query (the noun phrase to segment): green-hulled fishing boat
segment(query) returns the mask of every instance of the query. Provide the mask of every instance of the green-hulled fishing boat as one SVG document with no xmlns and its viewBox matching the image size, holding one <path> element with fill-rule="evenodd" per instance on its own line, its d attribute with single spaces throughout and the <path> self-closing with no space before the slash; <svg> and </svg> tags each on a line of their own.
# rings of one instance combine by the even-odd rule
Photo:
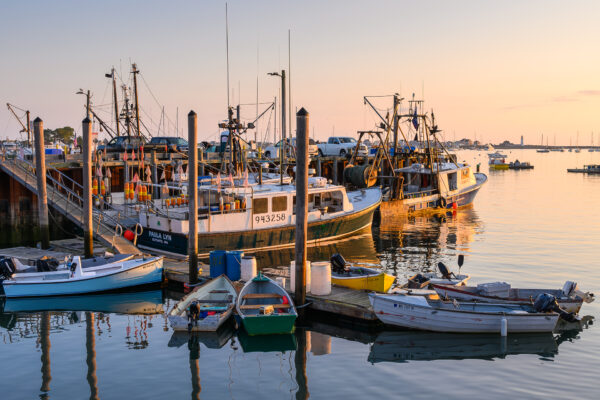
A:
<svg viewBox="0 0 600 400">
<path fill-rule="evenodd" d="M 247 333 L 251 335 L 286 334 L 293 332 L 295 322 L 297 315 L 292 299 L 286 291 L 274 281 L 259 273 L 259 275 L 247 282 L 238 295 L 236 306 L 237 312 Z"/>
</svg>

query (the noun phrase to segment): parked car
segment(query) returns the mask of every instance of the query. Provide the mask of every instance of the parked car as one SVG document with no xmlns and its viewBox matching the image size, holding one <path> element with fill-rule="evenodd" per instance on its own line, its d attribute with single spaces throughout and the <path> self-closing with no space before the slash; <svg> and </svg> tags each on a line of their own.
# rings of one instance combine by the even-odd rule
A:
<svg viewBox="0 0 600 400">
<path fill-rule="evenodd" d="M 263 153 L 265 157 L 273 159 L 279 157 L 279 151 L 283 142 L 282 139 L 274 145 L 269 145 L 263 149 Z M 295 156 L 296 150 L 296 138 L 292 138 L 290 139 L 286 139 L 288 143 L 287 154 L 288 157 Z M 316 156 L 318 153 L 318 148 L 314 140 L 309 138 L 309 144 L 308 151 L 309 157 Z"/>
<path fill-rule="evenodd" d="M 188 152 L 188 143 L 185 139 L 177 137 L 153 137 L 148 144 L 144 146 L 144 150 L 153 149 L 158 150 L 162 148 L 169 152 L 177 151 L 178 152 Z"/>
<path fill-rule="evenodd" d="M 106 151 L 107 152 L 117 152 L 128 151 L 134 149 L 136 150 L 145 145 L 146 143 L 145 139 L 141 136 L 117 136 L 109 141 L 108 143 L 99 145 L 97 148 L 98 153 Z"/>
<path fill-rule="evenodd" d="M 344 156 L 352 154 L 357 144 L 356 138 L 348 137 L 330 137 L 326 143 L 318 144 L 318 152 L 320 156 Z M 359 148 L 358 155 L 364 156 L 368 155 L 368 150 L 367 145 L 361 144 Z"/>
</svg>

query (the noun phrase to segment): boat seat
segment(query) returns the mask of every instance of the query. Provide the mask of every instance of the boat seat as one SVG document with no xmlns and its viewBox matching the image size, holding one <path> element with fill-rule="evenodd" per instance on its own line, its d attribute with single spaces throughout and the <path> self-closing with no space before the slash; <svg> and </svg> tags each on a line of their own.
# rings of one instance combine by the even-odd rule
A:
<svg viewBox="0 0 600 400">
<path fill-rule="evenodd" d="M 229 291 L 227 290 L 212 290 L 208 293 L 229 293 Z"/>
<path fill-rule="evenodd" d="M 271 307 L 276 308 L 282 309 L 285 308 L 289 308 L 292 306 L 289 304 L 253 304 L 251 305 L 242 305 L 241 304 L 240 309 L 245 310 L 259 309 L 263 307 L 273 306 Z"/>
<path fill-rule="evenodd" d="M 231 298 L 225 299 L 201 299 L 195 300 L 195 302 L 200 303 L 204 303 L 227 304 L 232 302 L 232 296 L 229 297 Z"/>
<path fill-rule="evenodd" d="M 259 299 L 276 298 L 280 298 L 283 296 L 282 295 L 275 293 L 251 293 L 243 296 L 243 299 Z"/>
</svg>

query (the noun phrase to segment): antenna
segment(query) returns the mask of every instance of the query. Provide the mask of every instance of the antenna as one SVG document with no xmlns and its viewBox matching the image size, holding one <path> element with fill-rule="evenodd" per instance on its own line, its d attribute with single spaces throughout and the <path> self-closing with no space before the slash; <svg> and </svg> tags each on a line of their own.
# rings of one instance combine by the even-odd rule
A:
<svg viewBox="0 0 600 400">
<path fill-rule="evenodd" d="M 228 109 L 230 106 L 230 98 L 229 91 L 230 93 L 229 78 L 229 56 L 228 35 L 228 5 L 226 2 L 225 6 L 226 16 L 225 14 L 226 20 L 226 52 L 227 74 L 227 103 Z"/>
<path fill-rule="evenodd" d="M 291 80 L 291 32 L 288 28 L 288 90 L 289 102 L 288 101 L 289 134 L 288 136 L 291 140 L 292 134 L 292 103 Z"/>
</svg>

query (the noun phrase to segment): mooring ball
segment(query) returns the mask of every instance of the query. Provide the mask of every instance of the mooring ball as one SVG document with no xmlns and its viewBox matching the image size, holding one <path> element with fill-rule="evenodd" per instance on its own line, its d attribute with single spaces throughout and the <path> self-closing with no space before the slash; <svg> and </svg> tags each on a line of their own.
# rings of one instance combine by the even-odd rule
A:
<svg viewBox="0 0 600 400">
<path fill-rule="evenodd" d="M 133 241 L 135 237 L 135 233 L 130 230 L 126 230 L 123 235 L 125 239 L 130 240 L 128 241 Z"/>
</svg>

